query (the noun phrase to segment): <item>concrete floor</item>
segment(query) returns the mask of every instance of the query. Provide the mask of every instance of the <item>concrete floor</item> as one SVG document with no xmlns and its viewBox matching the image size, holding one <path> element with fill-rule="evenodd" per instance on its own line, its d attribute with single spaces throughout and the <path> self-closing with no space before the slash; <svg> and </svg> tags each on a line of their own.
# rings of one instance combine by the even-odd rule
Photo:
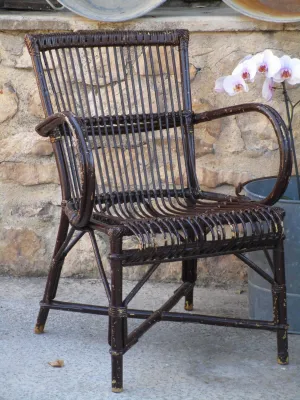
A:
<svg viewBox="0 0 300 400">
<path fill-rule="evenodd" d="M 42 335 L 33 335 L 33 328 L 44 286 L 45 279 L 17 279 L 2 277 L 0 281 L 0 400 L 84 400 L 129 399 L 162 400 L 166 399 L 209 400 L 270 400 L 300 400 L 300 336 L 290 335 L 290 366 L 284 367 L 276 364 L 276 339 L 274 333 L 190 324 L 161 323 L 152 328 L 125 357 L 124 393 L 113 395 L 110 391 L 110 359 L 107 342 L 107 318 L 63 312 L 50 312 L 46 333 Z M 247 294 L 230 291 L 196 288 L 196 312 L 223 314 L 247 317 Z M 70 300 L 105 305 L 104 292 L 97 281 L 63 279 L 57 297 L 62 300 Z M 149 283 L 132 303 L 133 307 L 155 308 L 173 292 L 178 285 Z M 62 368 L 52 368 L 47 362 L 62 358 L 66 365 Z M 125 283 L 126 292 L 132 287 L 133 282 Z M 182 310 L 183 301 L 176 308 Z M 131 320 L 130 327 L 136 325 Z"/>
</svg>

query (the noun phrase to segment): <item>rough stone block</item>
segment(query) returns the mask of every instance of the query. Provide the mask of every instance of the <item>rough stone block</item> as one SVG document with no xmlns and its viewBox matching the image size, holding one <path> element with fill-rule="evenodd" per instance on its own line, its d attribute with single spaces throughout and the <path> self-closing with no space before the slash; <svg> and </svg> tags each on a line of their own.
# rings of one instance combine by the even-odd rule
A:
<svg viewBox="0 0 300 400">
<path fill-rule="evenodd" d="M 15 228 L 9 228 L 7 229 L 1 229 L 0 234 L 0 266 L 3 272 L 8 272 L 17 275 L 28 275 L 34 276 L 43 273 L 44 267 L 43 256 L 45 252 L 45 247 L 42 240 L 33 230 L 24 228 L 19 229 Z"/>
<path fill-rule="evenodd" d="M 251 179 L 251 175 L 247 172 L 237 172 L 233 170 L 211 170 L 204 167 L 199 167 L 197 171 L 200 183 L 201 184 L 209 188 L 215 188 L 219 186 L 227 184 L 227 185 L 231 185 L 235 187 L 240 183 L 245 182 Z"/>
<path fill-rule="evenodd" d="M 24 162 L 15 163 L 9 162 L 3 162 L 0 166 L 0 180 L 5 181 L 12 181 L 24 186 L 30 186 L 42 184 L 59 183 L 59 179 L 55 163 L 39 164 L 28 164 Z"/>
<path fill-rule="evenodd" d="M 214 149 L 213 144 L 205 142 L 205 141 L 197 137 L 195 139 L 195 146 L 196 158 L 198 158 L 207 154 L 212 154 L 214 153 Z"/>
<path fill-rule="evenodd" d="M 37 140 L 33 145 L 30 153 L 35 156 L 41 157 L 45 156 L 49 156 L 53 154 L 53 150 L 51 142 L 50 143 L 49 139 L 39 139 L 41 140 Z"/>
<path fill-rule="evenodd" d="M 0 162 L 7 161 L 13 162 L 22 161 L 29 163 L 32 157 L 40 157 L 49 156 L 53 154 L 53 150 L 52 145 L 48 138 L 43 138 L 37 135 L 33 130 L 32 132 L 24 132 L 14 135 L 7 137 L 4 139 L 0 140 Z"/>
<path fill-rule="evenodd" d="M 18 97 L 16 92 L 14 88 L 11 84 L 12 83 L 6 82 L 2 87 L 2 89 L 0 86 L 0 124 L 14 117 L 18 110 Z"/>
<path fill-rule="evenodd" d="M 37 118 L 41 119 L 45 117 L 45 116 L 41 103 L 41 101 L 38 90 L 36 89 L 28 95 L 28 109 L 31 115 Z"/>
</svg>

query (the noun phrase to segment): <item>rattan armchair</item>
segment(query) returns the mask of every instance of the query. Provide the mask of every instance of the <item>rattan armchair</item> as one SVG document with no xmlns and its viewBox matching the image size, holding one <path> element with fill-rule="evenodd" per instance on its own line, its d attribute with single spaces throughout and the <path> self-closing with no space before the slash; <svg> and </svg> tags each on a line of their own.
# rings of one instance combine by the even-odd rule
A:
<svg viewBox="0 0 300 400">
<path fill-rule="evenodd" d="M 62 195 L 61 220 L 44 296 L 41 302 L 35 333 L 43 333 L 49 309 L 89 313 L 109 316 L 109 339 L 112 361 L 112 390 L 119 393 L 123 388 L 123 356 L 154 324 L 160 321 L 174 321 L 268 330 L 277 332 L 278 350 L 278 363 L 288 364 L 288 350 L 283 239 L 283 211 L 273 206 L 286 189 L 291 171 L 291 162 L 288 131 L 279 114 L 270 107 L 260 104 L 247 104 L 196 114 L 192 112 L 188 52 L 189 33 L 185 30 L 159 32 L 82 32 L 67 34 L 27 35 L 26 41 L 32 60 L 46 119 L 35 128 L 40 135 L 51 138 L 61 183 Z M 229 196 L 201 191 L 196 173 L 194 125 L 220 118 L 249 112 L 257 112 L 266 116 L 273 126 L 280 147 L 280 168 L 276 185 L 268 197 L 260 202 L 253 202 L 243 196 Z M 193 290 L 197 277 L 197 258 L 233 254 L 266 279 L 273 287 L 274 321 L 258 321 L 199 315 L 188 312 L 179 313 L 170 311 L 180 299 L 185 298 L 185 310 L 193 310 Z M 69 303 L 55 300 L 59 280 L 65 257 L 86 233 L 90 236 L 100 274 L 108 300 L 109 307 Z M 182 261 L 182 284 L 170 299 L 156 311 L 128 309 L 130 302 L 161 263 Z M 149 270 L 126 297 L 122 293 L 122 268 L 148 264 Z M 95 230 L 108 235 L 110 244 L 111 283 L 107 278 L 98 249 Z M 245 253 L 263 249 L 273 271 L 273 276 L 268 275 L 246 257 Z M 145 319 L 138 328 L 128 333 L 127 318 Z M 132 237 L 133 248 L 122 248 L 123 237 Z"/>
</svg>

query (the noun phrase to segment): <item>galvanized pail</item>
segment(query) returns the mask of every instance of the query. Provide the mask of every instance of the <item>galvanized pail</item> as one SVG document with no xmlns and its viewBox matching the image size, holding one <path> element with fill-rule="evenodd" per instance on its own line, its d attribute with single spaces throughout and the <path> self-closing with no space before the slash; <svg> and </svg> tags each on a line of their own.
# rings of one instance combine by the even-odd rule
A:
<svg viewBox="0 0 300 400">
<path fill-rule="evenodd" d="M 95 20 L 115 22 L 133 19 L 145 14 L 165 2 L 167 0 L 107 0 L 59 0 L 60 3 L 70 10 L 87 18 Z"/>
<path fill-rule="evenodd" d="M 284 225 L 286 238 L 285 243 L 285 257 L 288 320 L 289 328 L 289 333 L 296 333 L 300 334 L 300 200 L 297 199 L 297 185 L 296 178 L 292 177 L 284 196 L 276 205 L 284 209 L 286 214 L 284 221 Z M 265 281 L 255 272 L 249 268 L 248 273 L 249 318 L 260 320 L 272 320 L 273 316 L 273 309 L 272 296 L 270 284 Z M 251 181 L 244 187 L 246 195 L 254 200 L 260 200 L 266 197 L 273 188 L 276 180 L 275 178 L 263 178 Z M 268 274 L 272 275 L 272 271 L 263 253 L 263 251 L 248 253 L 249 258 Z"/>
</svg>

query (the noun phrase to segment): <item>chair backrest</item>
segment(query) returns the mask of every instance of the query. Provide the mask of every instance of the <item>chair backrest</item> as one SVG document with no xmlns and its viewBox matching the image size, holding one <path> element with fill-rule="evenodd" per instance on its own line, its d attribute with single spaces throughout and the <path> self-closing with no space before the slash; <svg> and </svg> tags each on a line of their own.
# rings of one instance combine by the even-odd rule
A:
<svg viewBox="0 0 300 400">
<path fill-rule="evenodd" d="M 182 198 L 197 188 L 197 182 L 194 171 L 194 156 L 192 114 L 188 56 L 188 31 L 182 30 L 160 32 L 121 31 L 103 32 L 82 32 L 67 34 L 28 35 L 26 42 L 32 57 L 43 106 L 46 116 L 61 111 L 70 111 L 80 118 L 87 144 L 93 153 L 97 179 L 96 196 L 111 195 L 118 192 L 124 197 L 129 193 L 138 193 L 150 197 L 157 192 L 166 196 L 178 196 Z M 67 164 L 73 163 L 69 156 L 75 150 L 65 148 L 64 152 Z"/>
</svg>

